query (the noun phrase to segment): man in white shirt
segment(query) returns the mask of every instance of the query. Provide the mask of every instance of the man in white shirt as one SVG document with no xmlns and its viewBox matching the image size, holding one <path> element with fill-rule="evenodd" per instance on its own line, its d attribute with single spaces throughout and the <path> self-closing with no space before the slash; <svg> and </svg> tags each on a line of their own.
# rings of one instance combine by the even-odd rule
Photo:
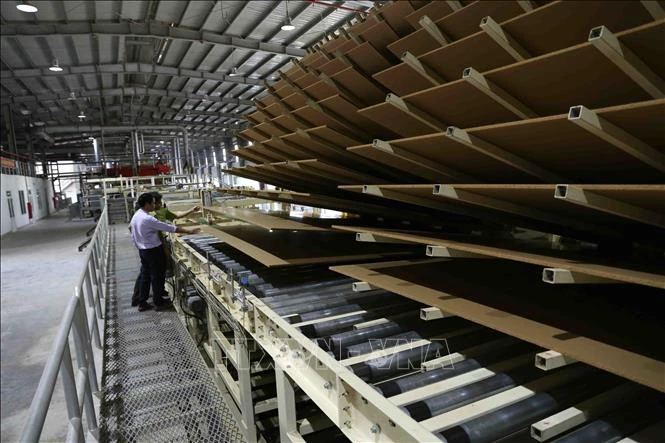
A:
<svg viewBox="0 0 665 443">
<path fill-rule="evenodd" d="M 152 286 L 155 310 L 166 310 L 172 308 L 172 303 L 163 300 L 168 300 L 164 286 L 165 282 L 166 259 L 159 233 L 160 231 L 193 234 L 199 232 L 199 228 L 185 228 L 162 222 L 150 214 L 155 208 L 155 196 L 150 193 L 145 193 L 138 197 L 137 205 L 140 209 L 136 211 L 130 222 L 132 239 L 139 252 L 141 260 L 141 280 L 138 310 L 143 311 L 153 308 L 147 301 Z"/>
</svg>

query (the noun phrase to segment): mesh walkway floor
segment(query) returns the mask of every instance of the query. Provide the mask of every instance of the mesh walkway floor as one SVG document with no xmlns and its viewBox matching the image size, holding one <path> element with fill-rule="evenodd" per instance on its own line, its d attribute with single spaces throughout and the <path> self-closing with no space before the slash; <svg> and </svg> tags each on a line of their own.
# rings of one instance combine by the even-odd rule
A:
<svg viewBox="0 0 665 443">
<path fill-rule="evenodd" d="M 107 316 L 104 337 L 104 352 L 101 413 L 101 441 L 172 442 L 216 442 L 245 441 L 230 409 L 225 402 L 194 343 L 175 311 L 158 312 L 152 311 L 138 312 L 137 308 L 131 306 L 131 297 L 135 280 L 139 269 L 139 259 L 125 225 L 110 226 L 109 288 L 106 307 Z"/>
</svg>

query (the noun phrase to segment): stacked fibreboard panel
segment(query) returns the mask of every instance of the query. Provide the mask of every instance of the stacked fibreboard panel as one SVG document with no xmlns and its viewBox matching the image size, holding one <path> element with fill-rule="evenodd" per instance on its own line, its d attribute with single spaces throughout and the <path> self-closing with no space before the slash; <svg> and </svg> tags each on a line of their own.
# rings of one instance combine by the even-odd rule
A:
<svg viewBox="0 0 665 443">
<path fill-rule="evenodd" d="M 660 391 L 665 391 L 665 368 L 662 353 L 651 346 L 662 331 L 663 272 L 665 177 L 665 17 L 663 2 L 439 2 L 425 3 L 390 2 L 320 44 L 281 77 L 249 118 L 257 124 L 244 134 L 256 144 L 239 154 L 257 164 L 234 172 L 296 192 L 275 192 L 276 199 L 333 197 L 337 203 L 370 203 L 385 207 L 386 215 L 399 203 L 407 220 L 415 206 L 437 212 L 441 221 L 453 214 L 502 224 L 507 230 L 459 238 L 428 232 L 396 232 L 358 227 L 359 239 L 402 241 L 423 245 L 423 254 L 444 258 L 439 261 L 424 260 L 408 267 L 418 281 L 388 266 L 338 267 L 337 271 L 482 324 L 559 352 L 565 358 L 579 360 Z M 617 327 L 602 333 L 581 323 L 563 321 L 581 315 L 593 317 L 618 306 L 641 339 L 627 340 L 627 327 L 617 318 Z M 486 293 L 494 287 L 502 300 L 530 293 L 534 304 L 504 306 Z M 547 297 L 563 300 L 553 316 L 535 315 L 523 306 L 548 305 Z M 521 227 L 539 231 L 550 244 L 531 242 L 523 249 L 516 239 L 528 235 Z M 597 312 L 588 307 L 578 314 L 574 300 L 593 301 Z M 427 428 L 439 432 L 447 419 L 433 417 Z M 510 400 L 492 397 L 496 411 L 509 407 Z M 568 241 L 559 242 L 560 235 L 576 239 L 574 255 Z M 469 427 L 462 432 L 473 441 Z M 548 417 L 537 415 L 530 424 Z M 466 275 L 463 283 L 453 276 Z"/>
</svg>

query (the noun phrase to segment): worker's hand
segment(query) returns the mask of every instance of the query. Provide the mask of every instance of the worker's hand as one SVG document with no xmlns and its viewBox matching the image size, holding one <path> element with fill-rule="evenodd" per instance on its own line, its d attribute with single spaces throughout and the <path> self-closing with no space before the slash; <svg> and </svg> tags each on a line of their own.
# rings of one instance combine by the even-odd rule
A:
<svg viewBox="0 0 665 443">
<path fill-rule="evenodd" d="M 200 232 L 200 228 L 188 228 L 187 231 L 188 234 L 196 234 Z"/>
<path fill-rule="evenodd" d="M 200 206 L 196 206 L 192 208 L 191 212 L 194 213 L 192 212 L 197 212 L 201 210 Z"/>
</svg>

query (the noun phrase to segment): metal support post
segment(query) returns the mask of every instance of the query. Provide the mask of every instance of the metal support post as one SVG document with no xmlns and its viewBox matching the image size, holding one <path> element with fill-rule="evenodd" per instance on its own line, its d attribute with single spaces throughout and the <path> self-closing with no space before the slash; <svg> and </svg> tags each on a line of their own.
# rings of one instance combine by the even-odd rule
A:
<svg viewBox="0 0 665 443">
<path fill-rule="evenodd" d="M 517 61 L 521 61 L 530 58 L 531 56 L 524 48 L 493 19 L 488 16 L 481 19 L 480 27 L 483 31 L 512 57 Z"/>
<path fill-rule="evenodd" d="M 568 114 L 568 120 L 632 156 L 662 172 L 665 172 L 665 155 L 641 140 L 603 118 L 594 111 L 580 105 L 571 107 Z"/>
<path fill-rule="evenodd" d="M 279 365 L 275 365 L 275 379 L 277 392 L 278 410 L 280 437 L 280 442 L 305 442 L 298 432 L 294 389 L 289 378 Z"/>
<path fill-rule="evenodd" d="M 422 16 L 418 22 L 421 27 L 435 40 L 442 46 L 449 44 L 450 40 L 431 19 L 427 16 Z"/>
<path fill-rule="evenodd" d="M 462 129 L 450 125 L 445 132 L 446 136 L 461 144 L 473 149 L 481 153 L 539 179 L 545 182 L 560 182 L 562 181 L 560 176 L 541 167 L 512 153 L 507 151 L 500 147 L 479 138 Z"/>
<path fill-rule="evenodd" d="M 661 78 L 636 55 L 615 36 L 605 25 L 591 29 L 589 36 L 588 41 L 644 90 L 654 98 L 661 98 L 665 97 L 665 81 Z"/>
<path fill-rule="evenodd" d="M 466 81 L 493 100 L 522 119 L 534 118 L 538 116 L 535 112 L 513 97 L 507 92 L 489 80 L 482 74 L 470 66 L 463 71 L 462 79 Z"/>
</svg>

